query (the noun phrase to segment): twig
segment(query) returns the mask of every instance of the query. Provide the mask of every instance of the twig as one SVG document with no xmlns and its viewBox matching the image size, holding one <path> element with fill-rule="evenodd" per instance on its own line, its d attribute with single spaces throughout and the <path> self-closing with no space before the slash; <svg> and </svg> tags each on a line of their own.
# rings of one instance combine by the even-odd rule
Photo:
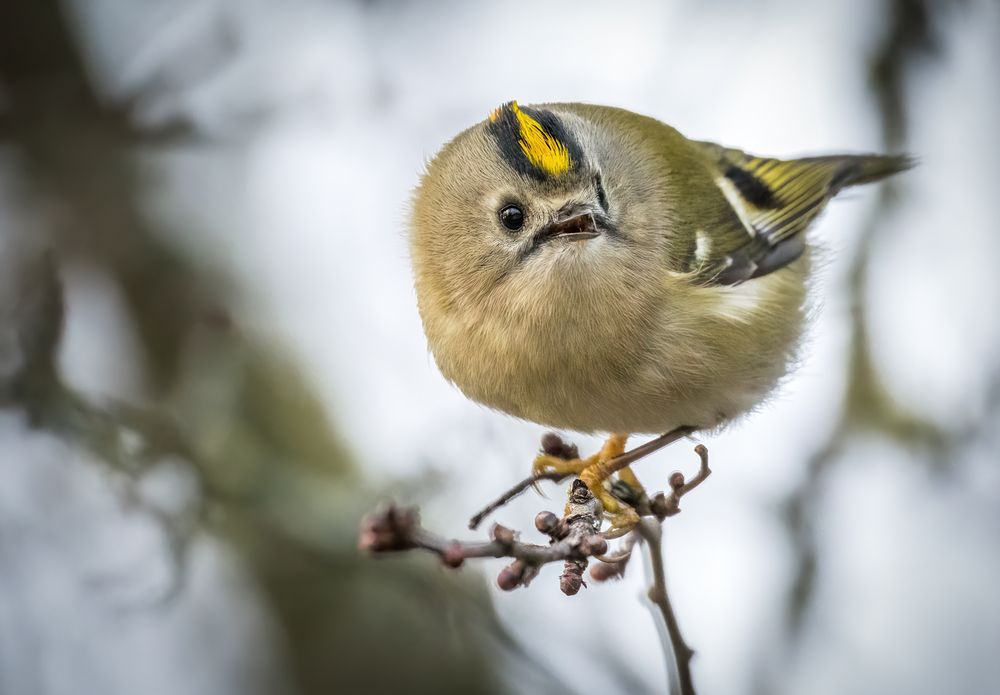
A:
<svg viewBox="0 0 1000 695">
<path fill-rule="evenodd" d="M 574 595 L 583 584 L 582 575 L 590 557 L 607 553 L 608 543 L 599 533 L 601 514 L 600 504 L 581 481 L 577 480 L 570 490 L 566 513 L 561 519 L 550 512 L 542 512 L 536 518 L 536 527 L 552 539 L 548 546 L 521 542 L 514 531 L 498 524 L 492 526 L 490 542 L 465 542 L 446 539 L 422 528 L 416 510 L 391 507 L 369 516 L 362 522 L 358 548 L 378 553 L 423 549 L 436 553 L 447 566 L 457 568 L 468 558 L 509 557 L 515 560 L 498 574 L 497 583 L 504 590 L 527 586 L 544 564 L 561 561 L 567 563 L 560 582 L 564 594 Z"/>
<path fill-rule="evenodd" d="M 639 542 L 640 537 L 634 530 L 625 536 L 622 546 L 616 554 L 597 557 L 600 562 L 594 565 L 590 569 L 591 578 L 595 581 L 602 582 L 623 577 L 628 563 L 632 558 L 635 545 Z"/>
<path fill-rule="evenodd" d="M 602 558 L 602 563 L 592 567 L 590 573 L 592 578 L 599 581 L 622 576 L 637 539 L 642 539 L 649 549 L 648 556 L 653 581 L 648 593 L 651 602 L 662 617 L 667 635 L 664 645 L 668 662 L 668 672 L 677 674 L 676 682 L 671 677 L 671 692 L 683 695 L 693 695 L 694 691 L 690 670 L 690 662 L 694 652 L 683 639 L 667 593 L 662 546 L 662 528 L 660 522 L 681 512 L 680 502 L 683 497 L 704 482 L 711 475 L 707 448 L 701 443 L 694 448 L 700 459 L 699 471 L 687 482 L 682 472 L 673 472 L 669 478 L 670 494 L 657 493 L 651 500 L 644 500 L 638 510 L 642 516 L 638 525 L 626 539 L 625 548 L 618 555 L 608 558 Z M 675 665 L 674 669 L 669 668 L 671 662 Z"/>
<path fill-rule="evenodd" d="M 680 501 L 682 497 L 700 485 L 712 473 L 709 467 L 708 450 L 703 444 L 699 444 L 694 448 L 700 459 L 700 467 L 698 472 L 690 481 L 686 482 L 684 476 L 681 472 L 673 472 L 669 479 L 669 485 L 672 491 L 667 495 L 660 493 L 655 496 L 650 503 L 651 511 L 657 518 L 661 520 L 677 514 L 681 511 L 680 506 Z"/>
<path fill-rule="evenodd" d="M 662 547 L 662 527 L 648 518 L 642 518 L 636 530 L 647 545 L 652 573 L 653 584 L 648 591 L 649 600 L 658 608 L 666 627 L 677 675 L 676 689 L 671 681 L 671 693 L 678 693 L 682 695 L 694 695 L 694 689 L 690 671 L 690 661 L 695 653 L 684 640 L 670 602 L 666 584 Z"/>
<path fill-rule="evenodd" d="M 688 426 L 681 426 L 655 438 L 606 462 L 602 466 L 609 475 L 617 472 L 637 461 L 672 443 L 690 435 L 695 432 L 696 428 Z"/>
<path fill-rule="evenodd" d="M 469 520 L 469 530 L 476 530 L 486 517 L 518 496 L 528 488 L 533 487 L 540 481 L 547 480 L 559 482 L 568 476 L 560 473 L 538 473 L 521 480 L 490 503 Z"/>
<path fill-rule="evenodd" d="M 604 555 L 597 558 L 602 562 L 608 564 L 621 564 L 626 563 L 630 559 L 635 546 L 639 539 L 638 534 L 633 531 L 626 535 L 621 549 L 615 555 Z"/>
</svg>

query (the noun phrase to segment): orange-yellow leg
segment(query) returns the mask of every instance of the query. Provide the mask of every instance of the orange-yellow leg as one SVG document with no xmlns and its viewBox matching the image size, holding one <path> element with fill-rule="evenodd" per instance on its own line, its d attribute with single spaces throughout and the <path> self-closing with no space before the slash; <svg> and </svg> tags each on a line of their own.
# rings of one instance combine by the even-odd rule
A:
<svg viewBox="0 0 1000 695">
<path fill-rule="evenodd" d="M 540 455 L 534 460 L 533 469 L 535 473 L 553 473 L 578 475 L 602 505 L 611 522 L 611 526 L 606 535 L 613 538 L 622 535 L 633 528 L 639 521 L 638 515 L 633 508 L 614 497 L 607 488 L 605 483 L 613 471 L 608 469 L 605 464 L 624 453 L 628 435 L 621 433 L 613 433 L 607 439 L 598 453 L 583 459 L 563 459 L 545 454 Z M 630 468 L 626 467 L 619 472 L 619 477 L 625 482 L 638 491 L 643 490 L 641 485 Z"/>
<path fill-rule="evenodd" d="M 637 494 L 641 494 L 645 492 L 645 489 L 629 465 L 621 470 L 618 474 L 619 479 L 633 489 Z"/>
</svg>

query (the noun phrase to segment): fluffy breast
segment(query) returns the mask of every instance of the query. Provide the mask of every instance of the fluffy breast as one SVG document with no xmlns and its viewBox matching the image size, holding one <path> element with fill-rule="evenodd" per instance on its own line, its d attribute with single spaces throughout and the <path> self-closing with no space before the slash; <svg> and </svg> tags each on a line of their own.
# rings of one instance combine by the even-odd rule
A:
<svg viewBox="0 0 1000 695">
<path fill-rule="evenodd" d="M 802 332 L 805 260 L 784 271 L 735 287 L 696 287 L 683 278 L 656 275 L 657 293 L 645 298 L 611 299 L 585 293 L 566 294 L 567 301 L 532 304 L 496 301 L 473 310 L 442 314 L 427 330 L 431 348 L 442 373 L 472 399 L 509 414 L 552 427 L 587 432 L 658 433 L 684 424 L 706 429 L 719 426 L 757 406 L 787 372 Z"/>
</svg>

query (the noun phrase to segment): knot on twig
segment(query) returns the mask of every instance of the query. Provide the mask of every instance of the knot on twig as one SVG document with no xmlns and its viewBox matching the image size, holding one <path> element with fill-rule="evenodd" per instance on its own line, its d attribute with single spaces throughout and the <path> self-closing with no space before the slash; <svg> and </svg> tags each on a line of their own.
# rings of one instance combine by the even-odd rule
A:
<svg viewBox="0 0 1000 695">
<path fill-rule="evenodd" d="M 565 522 L 571 526 L 576 523 L 588 524 L 592 533 L 597 533 L 600 529 L 603 512 L 603 507 L 600 502 L 591 492 L 585 483 L 579 479 L 574 480 L 568 495 Z"/>
<path fill-rule="evenodd" d="M 583 481 L 579 479 L 575 479 L 572 484 L 568 497 L 569 504 L 574 505 L 585 505 L 595 498 L 589 489 Z"/>
</svg>

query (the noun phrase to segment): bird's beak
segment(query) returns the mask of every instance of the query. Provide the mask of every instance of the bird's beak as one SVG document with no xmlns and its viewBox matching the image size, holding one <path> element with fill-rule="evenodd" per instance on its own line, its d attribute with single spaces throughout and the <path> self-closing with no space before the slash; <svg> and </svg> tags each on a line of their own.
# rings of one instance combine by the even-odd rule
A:
<svg viewBox="0 0 1000 695">
<path fill-rule="evenodd" d="M 551 240 L 560 239 L 571 241 L 579 241 L 592 239 L 600 235 L 600 230 L 593 213 L 588 211 L 561 216 L 545 227 L 541 229 L 537 237 L 537 242 L 546 242 Z"/>
</svg>

